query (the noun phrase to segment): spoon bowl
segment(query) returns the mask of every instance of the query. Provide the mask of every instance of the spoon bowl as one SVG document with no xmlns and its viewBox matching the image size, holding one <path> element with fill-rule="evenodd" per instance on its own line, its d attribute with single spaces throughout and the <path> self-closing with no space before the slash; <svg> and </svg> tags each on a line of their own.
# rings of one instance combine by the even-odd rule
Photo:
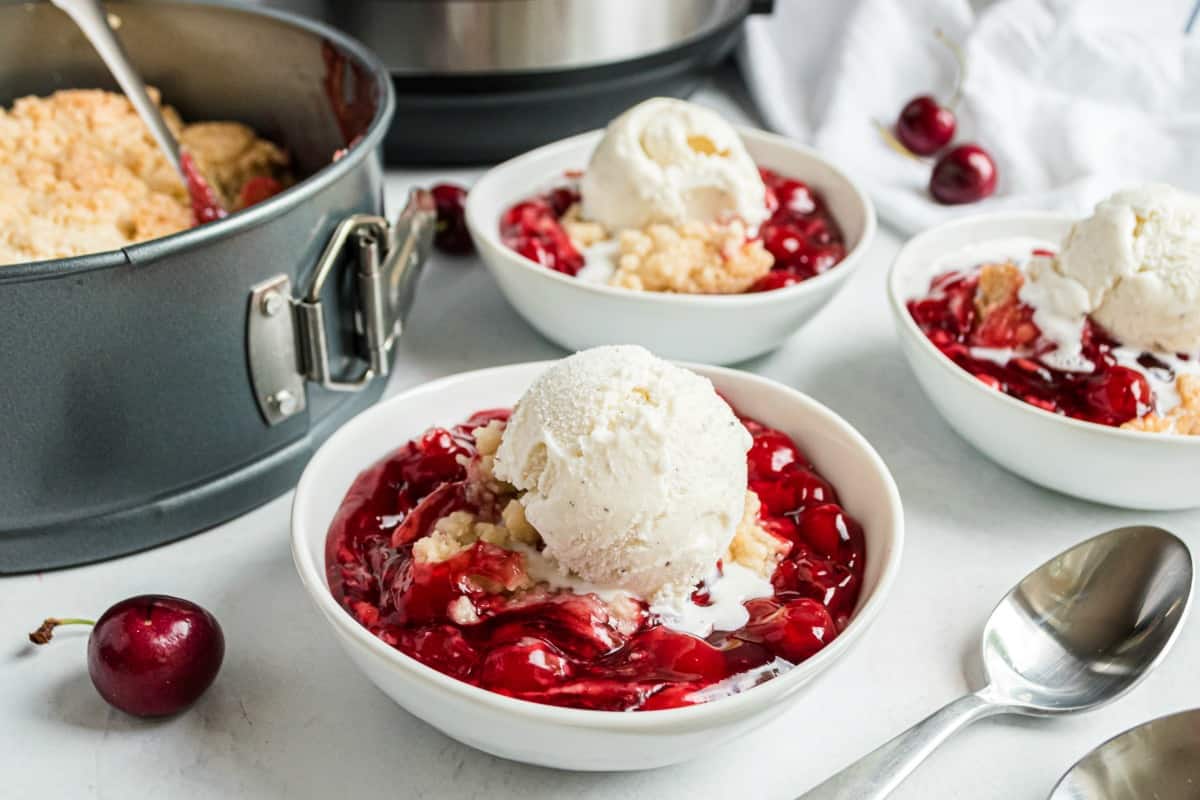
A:
<svg viewBox="0 0 1200 800">
<path fill-rule="evenodd" d="M 1047 716 L 1086 711 L 1116 699 L 1134 687 L 1159 663 L 1179 634 L 1193 588 L 1193 562 L 1187 546 L 1173 534 L 1150 525 L 1119 528 L 1083 542 L 1042 564 L 1013 588 L 995 608 L 983 632 L 982 656 L 989 685 L 953 702 L 803 795 L 806 800 L 879 800 L 887 796 L 949 736 L 977 719 L 1000 714 Z"/>
<path fill-rule="evenodd" d="M 1018 712 L 1038 716 L 1077 712 L 1101 706 L 1130 690 L 1160 661 L 1177 635 L 1191 590 L 1193 568 L 1189 551 L 1181 540 L 1163 529 L 1149 526 L 1119 528 L 1084 542 L 1051 559 L 1026 577 L 995 607 L 983 634 L 983 661 L 989 680 L 988 699 Z"/>
<path fill-rule="evenodd" d="M 1158 800 L 1193 800 L 1200 791 L 1200 709 L 1193 709 L 1156 719 L 1129 730 L 1105 742 L 1076 763 L 1059 782 L 1048 800 L 1142 800 L 1149 797 Z"/>
</svg>

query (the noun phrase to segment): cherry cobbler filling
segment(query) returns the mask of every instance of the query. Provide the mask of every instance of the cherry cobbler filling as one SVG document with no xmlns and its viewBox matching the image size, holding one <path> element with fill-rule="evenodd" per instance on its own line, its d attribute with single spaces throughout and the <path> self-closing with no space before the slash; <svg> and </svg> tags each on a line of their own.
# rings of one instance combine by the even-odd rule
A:
<svg viewBox="0 0 1200 800">
<path fill-rule="evenodd" d="M 1080 354 L 1092 367 L 1087 370 L 1063 370 L 1045 362 L 1057 345 L 1047 339 L 1034 321 L 1035 309 L 1019 297 L 1026 277 L 1015 264 L 1008 262 L 946 272 L 932 279 L 927 296 L 908 301 L 907 308 L 919 328 L 944 355 L 988 386 L 1044 410 L 1103 425 L 1154 431 L 1200 432 L 1200 378 L 1190 373 L 1175 374 L 1179 369 L 1151 352 L 1139 353 L 1133 365 L 1117 363 L 1120 344 L 1091 319 L 1084 319 Z M 1156 413 L 1155 395 L 1147 375 L 1177 391 L 1181 402 L 1169 412 Z M 1048 251 L 1034 251 L 1035 256 L 1052 256 Z M 1186 356 L 1175 356 L 1178 363 L 1186 364 Z"/>
<path fill-rule="evenodd" d="M 547 704 L 599 710 L 650 710 L 692 705 L 730 694 L 768 679 L 820 651 L 844 629 L 858 601 L 866 558 L 862 528 L 841 506 L 835 491 L 786 435 L 746 418 L 741 419 L 754 439 L 748 457 L 747 513 L 727 556 L 769 574 L 773 595 L 745 602 L 749 620 L 735 631 L 716 631 L 703 638 L 668 627 L 644 602 L 630 596 L 606 599 L 537 581 L 531 574 L 540 549 L 540 537 L 526 522 L 514 489 L 492 478 L 490 467 L 508 410 L 481 411 L 456 428 L 433 428 L 363 472 L 349 490 L 329 530 L 326 553 L 327 575 L 333 596 L 369 631 L 394 648 L 451 677 L 508 696 Z M 699 585 L 691 600 L 699 606 L 708 603 L 706 584 Z"/>
<path fill-rule="evenodd" d="M 627 258 L 636 258 L 632 266 L 627 261 L 612 283 L 628 288 L 701 293 L 727 293 L 767 291 L 799 283 L 829 270 L 846 257 L 843 234 L 818 192 L 801 182 L 761 167 L 759 171 L 767 190 L 763 201 L 771 216 L 754 232 L 749 232 L 735 220 L 720 226 L 687 225 L 680 228 L 653 224 L 643 231 L 610 232 L 580 217 L 579 173 L 567 173 L 567 183 L 513 205 L 500 217 L 501 242 L 519 254 L 550 269 L 576 277 L 587 264 L 587 249 L 615 233 L 621 241 L 621 253 Z M 645 258 L 646 252 L 655 248 L 664 253 L 656 262 Z M 706 238 L 707 251 L 695 243 Z M 711 264 L 700 263 L 707 257 Z"/>
</svg>

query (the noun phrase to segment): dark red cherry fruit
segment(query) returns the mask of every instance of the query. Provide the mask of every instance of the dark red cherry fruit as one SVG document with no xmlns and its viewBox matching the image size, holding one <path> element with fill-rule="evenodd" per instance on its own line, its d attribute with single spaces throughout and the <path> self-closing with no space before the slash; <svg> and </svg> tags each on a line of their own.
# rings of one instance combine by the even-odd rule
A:
<svg viewBox="0 0 1200 800">
<path fill-rule="evenodd" d="M 929 190 L 936 201 L 943 204 L 962 204 L 978 201 L 994 193 L 997 181 L 997 168 L 991 156 L 980 146 L 973 144 L 964 144 L 949 150 L 936 163 L 931 174 Z"/>
<path fill-rule="evenodd" d="M 942 105 L 930 95 L 921 95 L 910 100 L 901 111 L 895 126 L 896 137 L 907 149 L 918 155 L 933 155 L 950 143 L 956 130 L 956 116 L 950 108 Z"/>
<path fill-rule="evenodd" d="M 218 622 L 209 612 L 192 602 L 166 595 L 142 595 L 123 600 L 110 608 L 95 622 L 88 641 L 88 671 L 99 694 L 114 707 L 138 717 L 157 717 L 177 713 L 192 704 L 211 685 L 219 670 L 224 654 L 224 637 Z M 49 642 L 54 628 L 61 624 L 93 624 L 87 619 L 49 619 L 29 637 L 36 645 Z"/>
<path fill-rule="evenodd" d="M 434 236 L 434 243 L 437 248 L 445 253 L 457 255 L 470 254 L 473 250 L 473 244 L 466 225 L 464 209 L 468 190 L 453 184 L 437 184 L 431 190 L 436 210 L 436 224 Z"/>
</svg>

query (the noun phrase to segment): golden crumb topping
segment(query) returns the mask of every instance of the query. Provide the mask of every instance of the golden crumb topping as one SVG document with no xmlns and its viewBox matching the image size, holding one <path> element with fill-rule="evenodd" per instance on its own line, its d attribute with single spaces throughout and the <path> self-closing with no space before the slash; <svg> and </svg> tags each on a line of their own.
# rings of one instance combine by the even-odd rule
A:
<svg viewBox="0 0 1200 800">
<path fill-rule="evenodd" d="M 10 109 L 0 108 L 0 264 L 60 258 L 110 250 L 184 230 L 194 224 L 187 191 L 124 95 L 98 90 L 63 90 L 46 97 L 19 98 Z M 167 123 L 190 151 L 229 208 L 233 208 L 243 184 L 253 176 L 270 176 L 286 185 L 288 158 L 278 146 L 260 139 L 248 127 L 232 122 L 184 124 L 172 107 L 162 107 Z"/>
<path fill-rule="evenodd" d="M 1200 376 L 1187 374 L 1176 377 L 1176 389 L 1180 397 L 1180 403 L 1170 411 L 1162 415 L 1152 413 L 1144 417 L 1127 422 L 1120 427 L 1127 429 L 1158 433 L 1172 433 L 1180 435 L 1200 435 Z"/>
<path fill-rule="evenodd" d="M 743 223 L 736 221 L 728 224 L 686 223 L 679 227 L 663 224 L 653 224 L 641 230 L 625 230 L 619 234 L 619 258 L 611 284 L 637 290 L 705 294 L 728 294 L 745 292 L 771 269 L 774 259 L 760 240 L 748 238 Z"/>
</svg>

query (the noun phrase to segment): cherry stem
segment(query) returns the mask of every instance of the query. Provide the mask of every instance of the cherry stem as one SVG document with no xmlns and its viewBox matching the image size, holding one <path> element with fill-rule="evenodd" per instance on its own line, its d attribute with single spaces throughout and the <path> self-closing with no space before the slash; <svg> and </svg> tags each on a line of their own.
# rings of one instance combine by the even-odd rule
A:
<svg viewBox="0 0 1200 800">
<path fill-rule="evenodd" d="M 965 56 L 960 46 L 946 35 L 939 27 L 934 33 L 936 38 L 950 50 L 957 63 L 957 72 L 953 91 L 949 101 L 945 104 L 950 110 L 954 110 L 961 97 L 962 86 L 966 75 L 966 63 Z"/>
<path fill-rule="evenodd" d="M 911 151 L 903 144 L 887 126 L 877 120 L 873 121 L 885 143 L 894 150 L 900 154 L 920 163 L 927 163 L 922 159 Z"/>
<path fill-rule="evenodd" d="M 94 626 L 96 621 L 80 618 L 47 618 L 38 629 L 29 634 L 29 638 L 32 643 L 38 645 L 42 645 L 48 643 L 52 639 L 54 629 L 61 625 L 81 625 Z"/>
</svg>

